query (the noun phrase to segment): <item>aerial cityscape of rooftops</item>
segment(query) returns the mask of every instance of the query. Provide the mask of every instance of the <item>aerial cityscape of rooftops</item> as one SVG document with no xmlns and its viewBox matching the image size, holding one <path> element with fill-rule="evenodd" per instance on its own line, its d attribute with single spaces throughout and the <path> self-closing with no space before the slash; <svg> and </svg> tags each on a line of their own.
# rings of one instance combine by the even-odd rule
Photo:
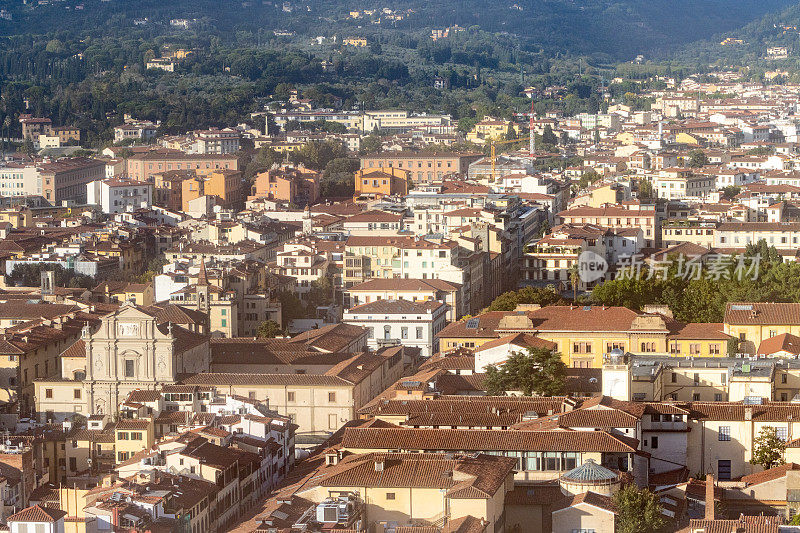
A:
<svg viewBox="0 0 800 533">
<path fill-rule="evenodd" d="M 792 0 L 287 0 L 5 0 L 0 3 L 0 533 L 800 533 L 800 3 Z"/>
</svg>

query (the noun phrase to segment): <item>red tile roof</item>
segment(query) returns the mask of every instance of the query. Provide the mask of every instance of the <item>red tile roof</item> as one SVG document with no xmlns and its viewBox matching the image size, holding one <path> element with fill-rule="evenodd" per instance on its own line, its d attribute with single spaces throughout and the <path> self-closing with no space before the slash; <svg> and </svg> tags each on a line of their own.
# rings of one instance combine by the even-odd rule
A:
<svg viewBox="0 0 800 533">
<path fill-rule="evenodd" d="M 635 453 L 636 447 L 604 431 L 587 432 L 579 431 L 523 431 L 513 430 L 391 429 L 369 428 L 348 428 L 345 432 L 342 443 L 344 448 L 374 450 L 391 450 L 395 449 L 410 450 L 495 451 L 499 450 L 512 451 L 531 450 L 540 451 L 567 451 Z"/>
</svg>

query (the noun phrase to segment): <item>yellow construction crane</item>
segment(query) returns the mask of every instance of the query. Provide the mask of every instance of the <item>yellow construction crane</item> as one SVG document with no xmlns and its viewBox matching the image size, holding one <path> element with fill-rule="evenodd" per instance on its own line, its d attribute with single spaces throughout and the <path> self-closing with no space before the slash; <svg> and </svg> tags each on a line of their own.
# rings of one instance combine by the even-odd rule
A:
<svg viewBox="0 0 800 533">
<path fill-rule="evenodd" d="M 531 140 L 531 136 L 526 136 L 519 138 L 515 139 L 503 140 L 490 140 L 490 150 L 491 172 L 491 180 L 493 184 L 496 179 L 496 145 L 507 144 Z M 533 146 L 531 146 L 531 155 L 533 155 Z"/>
</svg>

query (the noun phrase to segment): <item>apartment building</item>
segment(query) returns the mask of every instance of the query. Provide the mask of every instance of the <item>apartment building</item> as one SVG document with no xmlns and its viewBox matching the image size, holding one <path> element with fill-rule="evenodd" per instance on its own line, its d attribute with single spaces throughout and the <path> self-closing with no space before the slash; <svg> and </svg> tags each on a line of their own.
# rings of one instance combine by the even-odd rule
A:
<svg viewBox="0 0 800 533">
<path fill-rule="evenodd" d="M 105 162 L 98 160 L 81 157 L 74 158 L 63 158 L 56 161 L 39 165 L 38 172 L 41 179 L 41 190 L 45 199 L 54 205 L 59 205 L 66 200 L 81 204 L 86 203 L 87 197 L 87 184 L 100 180 L 105 179 Z"/>
<path fill-rule="evenodd" d="M 381 279 L 375 278 L 351 286 L 345 290 L 344 299 L 346 308 L 354 307 L 366 303 L 383 300 L 407 300 L 412 302 L 423 301 L 439 301 L 447 305 L 447 321 L 455 321 L 461 318 L 466 312 L 462 303 L 464 296 L 462 292 L 463 285 L 436 279 L 407 279 L 403 278 Z"/>
<path fill-rule="evenodd" d="M 471 163 L 480 158 L 481 154 L 465 153 L 438 153 L 390 151 L 368 154 L 361 157 L 361 169 L 386 168 L 386 167 L 397 168 L 410 171 L 410 177 L 414 184 L 430 183 L 436 181 L 441 181 L 446 175 L 465 175 Z"/>
<path fill-rule="evenodd" d="M 43 195 L 42 182 L 42 178 L 34 165 L 19 164 L 9 162 L 0 166 L 0 196 L 6 197 Z"/>
<path fill-rule="evenodd" d="M 654 206 L 633 204 L 629 205 L 624 204 L 599 207 L 578 207 L 559 212 L 556 217 L 556 222 L 562 224 L 593 224 L 597 226 L 618 229 L 624 229 L 637 228 L 641 230 L 646 247 L 660 246 L 660 230 Z"/>
<path fill-rule="evenodd" d="M 709 325 L 700 328 L 695 324 L 683 324 L 675 321 L 661 309 L 640 313 L 621 307 L 593 306 L 549 306 L 523 305 L 516 311 L 491 311 L 447 326 L 439 333 L 440 349 L 446 351 L 462 348 L 477 349 L 487 343 L 514 333 L 526 333 L 554 343 L 563 360 L 568 367 L 589 368 L 601 368 L 604 356 L 615 350 L 637 354 L 668 354 L 671 340 L 676 349 L 689 348 L 699 353 L 717 353 L 721 356 L 727 354 L 727 346 L 717 328 L 723 329 L 723 325 Z"/>
<path fill-rule="evenodd" d="M 113 214 L 131 211 L 142 208 L 147 210 L 152 206 L 153 184 L 117 178 L 112 178 L 93 182 L 86 185 L 87 189 L 87 203 L 99 206 L 103 213 Z"/>
<path fill-rule="evenodd" d="M 114 142 L 117 143 L 124 141 L 142 141 L 147 142 L 156 136 L 159 123 L 155 123 L 148 121 L 126 121 L 126 124 L 114 127 Z"/>
<path fill-rule="evenodd" d="M 356 354 L 340 362 L 322 374 L 274 373 L 199 373 L 183 381 L 186 385 L 211 386 L 222 393 L 250 398 L 264 402 L 279 413 L 290 418 L 293 423 L 298 425 L 296 444 L 308 447 L 317 445 L 347 422 L 356 418 L 357 410 L 404 374 L 404 359 L 409 356 L 401 345 L 382 349 L 376 352 Z"/>
<path fill-rule="evenodd" d="M 380 168 L 363 168 L 354 174 L 355 197 L 374 199 L 389 196 L 405 196 L 408 192 L 412 172 L 407 169 L 402 169 L 395 167 L 384 167 Z"/>
<path fill-rule="evenodd" d="M 165 151 L 161 150 L 135 154 L 127 159 L 126 172 L 129 178 L 134 180 L 152 182 L 157 174 L 173 170 L 193 170 L 199 175 L 207 175 L 214 171 L 227 170 L 238 170 L 238 158 L 231 154 L 187 154 L 175 151 Z"/>
<path fill-rule="evenodd" d="M 248 201 L 263 198 L 277 200 L 300 206 L 313 205 L 318 200 L 320 192 L 320 181 L 321 177 L 319 173 L 301 166 L 299 167 L 285 166 L 256 174 Z"/>
<path fill-rule="evenodd" d="M 743 249 L 749 244 L 756 244 L 763 239 L 769 246 L 773 246 L 779 250 L 795 250 L 800 242 L 800 223 L 796 222 L 722 222 L 717 226 L 714 238 L 714 248 Z"/>
<path fill-rule="evenodd" d="M 362 327 L 367 329 L 368 346 L 374 349 L 381 346 L 401 344 L 405 346 L 419 349 L 422 357 L 428 358 L 438 351 L 438 341 L 435 337 L 446 325 L 447 305 L 438 301 L 379 300 L 356 306 L 344 312 L 343 322 Z"/>
</svg>

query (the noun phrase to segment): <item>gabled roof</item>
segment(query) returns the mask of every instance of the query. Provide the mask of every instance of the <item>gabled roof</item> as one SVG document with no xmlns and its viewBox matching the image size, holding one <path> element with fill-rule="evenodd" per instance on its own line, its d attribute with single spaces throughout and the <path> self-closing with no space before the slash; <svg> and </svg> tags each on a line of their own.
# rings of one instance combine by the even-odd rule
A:
<svg viewBox="0 0 800 533">
<path fill-rule="evenodd" d="M 38 505 L 34 505 L 18 512 L 8 517 L 6 522 L 19 522 L 52 523 L 64 517 L 67 513 L 59 509 L 48 508 L 42 507 Z"/>
<path fill-rule="evenodd" d="M 800 470 L 800 465 L 793 463 L 787 463 L 759 472 L 741 477 L 741 481 L 747 484 L 747 486 L 756 485 L 777 479 L 785 476 L 788 471 Z"/>
<path fill-rule="evenodd" d="M 343 436 L 342 447 L 350 449 L 383 450 L 401 449 L 407 450 L 498 451 L 570 451 L 636 453 L 637 449 L 629 439 L 624 440 L 604 431 L 587 432 L 581 431 L 539 431 L 452 429 L 391 429 L 369 428 L 348 428 Z"/>
<path fill-rule="evenodd" d="M 787 352 L 794 355 L 800 354 L 800 337 L 787 333 L 782 333 L 782 334 L 763 340 L 760 344 L 757 351 L 757 355 L 762 356 L 766 356 L 774 354 L 778 352 Z"/>
</svg>

